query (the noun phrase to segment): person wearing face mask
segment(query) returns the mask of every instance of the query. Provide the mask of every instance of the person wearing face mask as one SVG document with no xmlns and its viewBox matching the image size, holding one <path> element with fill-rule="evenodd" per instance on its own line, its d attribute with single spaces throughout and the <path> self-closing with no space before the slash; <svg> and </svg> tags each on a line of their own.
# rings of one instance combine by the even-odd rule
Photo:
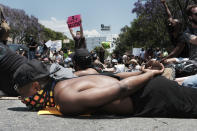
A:
<svg viewBox="0 0 197 131">
<path fill-rule="evenodd" d="M 85 38 L 83 34 L 83 28 L 81 23 L 80 30 L 81 31 L 77 31 L 76 34 L 77 35 L 74 35 L 73 30 L 70 28 L 69 28 L 71 35 L 73 38 L 75 42 L 75 51 L 76 49 L 85 48 L 86 50 L 87 45 L 86 47 L 86 42 Z M 82 21 L 81 22 L 82 24 Z"/>
</svg>

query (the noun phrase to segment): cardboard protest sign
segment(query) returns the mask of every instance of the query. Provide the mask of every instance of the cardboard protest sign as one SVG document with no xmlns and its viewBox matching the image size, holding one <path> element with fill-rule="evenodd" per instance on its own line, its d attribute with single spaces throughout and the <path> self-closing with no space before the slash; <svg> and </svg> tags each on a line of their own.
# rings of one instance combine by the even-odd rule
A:
<svg viewBox="0 0 197 131">
<path fill-rule="evenodd" d="M 81 26 L 81 16 L 79 15 L 74 15 L 76 16 L 72 16 L 68 17 L 67 23 L 69 28 L 72 28 Z"/>
<path fill-rule="evenodd" d="M 62 46 L 62 40 L 59 40 L 53 41 L 50 40 L 46 42 L 45 45 L 49 48 L 54 51 L 54 50 L 59 51 L 61 50 Z"/>
</svg>

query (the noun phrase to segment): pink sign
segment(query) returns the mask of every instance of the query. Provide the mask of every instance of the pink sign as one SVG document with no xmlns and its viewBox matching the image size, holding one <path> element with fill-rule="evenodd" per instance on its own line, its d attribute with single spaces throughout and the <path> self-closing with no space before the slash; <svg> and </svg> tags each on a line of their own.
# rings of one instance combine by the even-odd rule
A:
<svg viewBox="0 0 197 131">
<path fill-rule="evenodd" d="M 81 26 L 81 16 L 79 15 L 74 15 L 76 16 L 72 16 L 68 17 L 67 23 L 69 28 L 73 28 L 76 27 Z"/>
</svg>

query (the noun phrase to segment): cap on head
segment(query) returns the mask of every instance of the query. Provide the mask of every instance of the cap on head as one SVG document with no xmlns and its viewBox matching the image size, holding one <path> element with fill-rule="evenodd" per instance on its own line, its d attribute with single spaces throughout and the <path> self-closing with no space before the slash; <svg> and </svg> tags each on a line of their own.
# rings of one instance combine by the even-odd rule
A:
<svg viewBox="0 0 197 131">
<path fill-rule="evenodd" d="M 24 64 L 19 67 L 16 71 L 13 76 L 14 78 L 14 80 L 18 87 L 22 87 L 30 83 L 31 82 L 32 82 L 42 79 L 40 78 L 44 78 L 50 75 L 49 69 L 48 66 L 41 62 L 37 60 L 31 60 Z"/>
</svg>

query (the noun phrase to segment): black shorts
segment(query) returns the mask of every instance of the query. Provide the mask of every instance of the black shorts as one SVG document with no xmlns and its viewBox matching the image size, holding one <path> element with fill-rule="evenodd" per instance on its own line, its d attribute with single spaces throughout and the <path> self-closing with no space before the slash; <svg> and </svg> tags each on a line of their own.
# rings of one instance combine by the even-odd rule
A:
<svg viewBox="0 0 197 131">
<path fill-rule="evenodd" d="M 169 80 L 164 77 L 160 76 L 159 76 L 155 78 L 154 78 L 148 82 L 148 84 L 142 89 L 137 92 L 133 95 L 132 94 L 131 98 L 134 104 L 134 115 L 132 116 L 141 117 L 160 117 L 181 118 L 197 118 L 197 89 L 186 87 L 180 86 L 177 82 Z"/>
</svg>

